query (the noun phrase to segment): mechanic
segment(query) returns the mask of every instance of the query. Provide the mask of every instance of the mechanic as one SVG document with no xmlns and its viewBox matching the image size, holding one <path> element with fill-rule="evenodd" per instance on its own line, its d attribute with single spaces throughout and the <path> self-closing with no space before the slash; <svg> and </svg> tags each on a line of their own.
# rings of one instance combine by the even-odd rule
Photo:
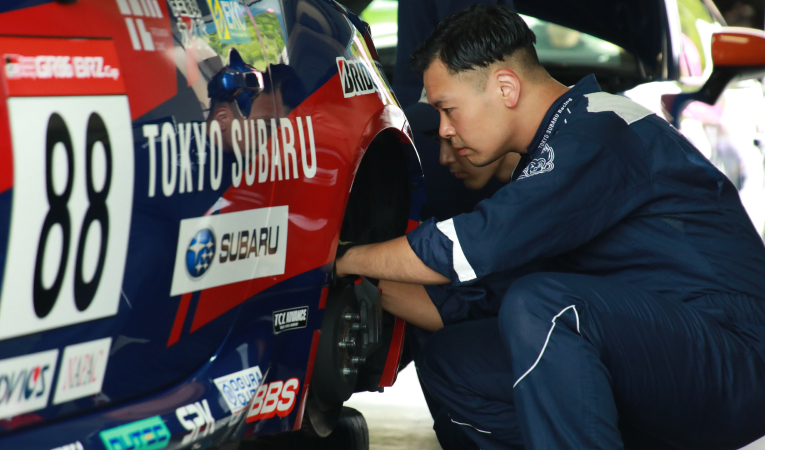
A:
<svg viewBox="0 0 800 450">
<path fill-rule="evenodd" d="M 431 214 L 439 220 L 452 218 L 454 210 L 463 209 L 463 212 L 471 212 L 478 202 L 491 197 L 501 187 L 509 182 L 512 173 L 520 158 L 519 153 L 508 153 L 484 167 L 475 167 L 464 157 L 456 154 L 449 139 L 439 136 L 439 114 L 429 103 L 424 89 L 418 102 L 405 110 L 410 127 L 420 135 L 415 142 L 425 174 L 426 194 L 428 200 L 424 206 L 423 220 L 429 220 Z M 496 316 L 499 306 L 494 304 L 493 295 L 487 296 L 484 286 L 470 288 L 465 286 L 456 288 L 450 285 L 432 285 L 424 288 L 432 301 L 432 306 L 427 298 L 413 295 L 408 298 L 422 300 L 419 304 L 410 303 L 403 294 L 406 289 L 421 290 L 421 286 L 414 287 L 381 279 L 382 301 L 383 308 L 428 332 L 436 331 L 443 326 L 477 318 Z M 417 308 L 431 313 L 414 313 Z M 500 289 L 499 285 L 492 285 L 493 290 Z M 421 340 L 425 340 L 428 334 L 424 334 Z"/>
<path fill-rule="evenodd" d="M 413 55 L 413 66 L 422 73 L 429 101 L 441 112 L 440 134 L 474 165 L 484 166 L 513 151 L 523 156 L 508 185 L 470 212 L 445 221 L 428 220 L 407 235 L 384 243 L 352 247 L 335 262 L 336 276 L 355 274 L 396 282 L 431 285 L 473 286 L 511 270 L 523 272 L 504 294 L 498 318 L 468 321 L 438 330 L 424 346 L 418 368 L 426 387 L 481 448 L 738 448 L 764 435 L 764 246 L 742 206 L 734 186 L 677 131 L 653 113 L 624 97 L 603 93 L 591 74 L 569 88 L 552 79 L 539 63 L 534 46 L 535 37 L 522 19 L 506 7 L 475 6 L 444 20 Z M 403 296 L 409 304 L 423 304 L 427 293 L 410 284 Z"/>
</svg>

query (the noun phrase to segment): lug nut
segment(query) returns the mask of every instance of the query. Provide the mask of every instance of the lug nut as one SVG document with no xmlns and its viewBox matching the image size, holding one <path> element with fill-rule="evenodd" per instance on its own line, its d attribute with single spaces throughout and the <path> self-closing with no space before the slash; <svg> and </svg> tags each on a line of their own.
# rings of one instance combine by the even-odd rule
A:
<svg viewBox="0 0 800 450">
<path fill-rule="evenodd" d="M 357 375 L 358 371 L 358 369 L 354 368 L 346 368 L 346 367 L 342 369 L 342 374 L 346 376 L 351 375 Z"/>
<path fill-rule="evenodd" d="M 359 330 L 366 329 L 366 325 L 363 324 L 358 322 L 356 322 L 351 324 L 351 330 Z"/>
<path fill-rule="evenodd" d="M 355 348 L 356 345 L 355 340 L 349 339 L 351 340 L 344 340 L 339 342 L 338 344 L 339 348 Z"/>
<path fill-rule="evenodd" d="M 354 322 L 360 321 L 360 315 L 356 313 L 345 313 L 343 317 L 345 321 Z"/>
<path fill-rule="evenodd" d="M 351 363 L 355 365 L 359 365 L 363 364 L 366 360 L 366 358 L 365 357 L 353 356 L 355 357 L 351 357 Z"/>
</svg>

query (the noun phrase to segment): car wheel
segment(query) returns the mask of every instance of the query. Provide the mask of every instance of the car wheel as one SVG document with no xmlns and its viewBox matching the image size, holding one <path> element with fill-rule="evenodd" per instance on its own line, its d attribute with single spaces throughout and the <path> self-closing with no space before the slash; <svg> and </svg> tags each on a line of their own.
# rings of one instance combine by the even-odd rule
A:
<svg viewBox="0 0 800 450">
<path fill-rule="evenodd" d="M 333 450 L 369 450 L 369 436 L 367 424 L 363 415 L 355 409 L 344 406 L 335 429 L 328 437 L 323 440 L 324 443 L 323 448 Z"/>
<path fill-rule="evenodd" d="M 309 388 L 309 394 L 306 403 L 305 414 L 303 419 L 302 430 L 311 436 L 320 437 L 326 437 L 330 435 L 337 426 L 343 407 L 342 402 L 327 402 L 319 398 L 315 393 L 313 383 Z"/>
<path fill-rule="evenodd" d="M 323 438 L 314 436 L 301 432 L 286 433 L 243 440 L 237 450 L 369 450 L 369 435 L 366 420 L 360 412 L 351 408 L 343 407 L 335 428 L 329 436 Z"/>
</svg>

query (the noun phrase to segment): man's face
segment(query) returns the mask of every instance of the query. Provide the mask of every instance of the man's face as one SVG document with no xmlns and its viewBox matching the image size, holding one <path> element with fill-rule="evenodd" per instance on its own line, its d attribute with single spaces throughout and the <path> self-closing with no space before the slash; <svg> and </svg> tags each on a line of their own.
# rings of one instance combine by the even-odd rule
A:
<svg viewBox="0 0 800 450">
<path fill-rule="evenodd" d="M 440 164 L 448 166 L 450 171 L 457 178 L 463 181 L 465 186 L 469 189 L 476 190 L 483 188 L 495 174 L 502 160 L 502 158 L 483 167 L 475 167 L 463 156 L 458 155 L 451 144 L 449 139 L 439 137 L 440 147 L 440 156 L 439 160 Z"/>
<path fill-rule="evenodd" d="M 439 133 L 441 137 L 449 139 L 456 154 L 465 158 L 474 166 L 483 167 L 497 160 L 509 151 L 504 148 L 510 132 L 506 119 L 506 111 L 490 79 L 482 93 L 477 91 L 479 82 L 475 79 L 476 73 L 468 73 L 451 75 L 441 61 L 436 59 L 425 72 L 423 78 L 428 100 L 440 113 L 440 122 Z"/>
</svg>

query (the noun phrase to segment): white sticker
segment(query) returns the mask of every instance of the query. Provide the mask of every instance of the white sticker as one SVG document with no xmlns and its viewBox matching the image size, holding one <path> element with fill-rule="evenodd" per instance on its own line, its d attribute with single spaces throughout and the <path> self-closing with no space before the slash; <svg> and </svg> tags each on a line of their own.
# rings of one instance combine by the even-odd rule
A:
<svg viewBox="0 0 800 450">
<path fill-rule="evenodd" d="M 105 373 L 112 339 L 109 337 L 65 347 L 61 360 L 60 369 L 53 404 L 58 404 L 68 401 L 100 393 L 102 388 Z"/>
<path fill-rule="evenodd" d="M 9 338 L 113 316 L 118 308 L 128 242 L 133 196 L 133 149 L 131 123 L 127 96 L 76 96 L 72 97 L 29 97 L 8 99 L 14 162 L 14 182 L 9 244 L 0 300 L 0 339 Z"/>
<path fill-rule="evenodd" d="M 41 409 L 47 406 L 59 350 L 55 349 L 37 353 L 8 359 L 0 360 L 0 419 L 9 418 L 24 413 Z"/>
<path fill-rule="evenodd" d="M 275 275 L 283 274 L 285 269 L 288 222 L 288 206 L 277 206 L 238 212 L 181 220 L 170 296 L 173 296 L 237 282 Z"/>
<path fill-rule="evenodd" d="M 262 377 L 261 371 L 258 366 L 255 366 L 232 374 L 214 379 L 214 383 L 223 395 L 223 398 L 229 407 L 233 415 L 245 409 L 251 399 L 260 385 Z"/>
<path fill-rule="evenodd" d="M 201 402 L 197 402 L 184 406 L 178 408 L 175 413 L 178 420 L 185 429 L 191 432 L 184 436 L 181 443 L 183 445 L 187 445 L 214 433 L 215 427 L 215 419 L 211 413 L 209 405 L 205 398 Z"/>
</svg>

